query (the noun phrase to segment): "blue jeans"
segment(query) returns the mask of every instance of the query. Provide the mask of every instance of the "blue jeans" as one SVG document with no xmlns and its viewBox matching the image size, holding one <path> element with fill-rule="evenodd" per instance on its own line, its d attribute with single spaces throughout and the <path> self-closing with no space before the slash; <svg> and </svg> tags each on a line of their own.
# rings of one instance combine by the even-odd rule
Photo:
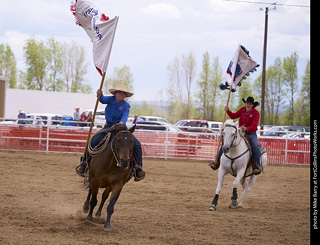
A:
<svg viewBox="0 0 320 245">
<path fill-rule="evenodd" d="M 251 140 L 250 140 L 252 148 L 252 149 L 254 160 L 259 167 L 260 167 L 260 151 L 257 136 L 256 132 L 252 132 L 254 133 L 245 133 L 248 134 L 251 136 Z M 223 153 L 222 146 L 223 148 L 223 142 L 218 153 L 218 158 L 222 158 L 221 157 Z"/>
<path fill-rule="evenodd" d="M 133 148 L 137 163 L 142 169 L 142 151 L 141 144 L 133 134 L 132 133 L 133 143 Z M 101 140 L 106 136 L 107 132 L 101 132 L 93 137 L 91 141 L 91 147 L 93 148 L 98 145 Z M 106 124 L 103 129 L 110 128 L 112 125 L 112 123 L 110 127 L 110 124 Z M 84 161 L 85 161 L 87 157 L 87 150 L 83 160 Z"/>
</svg>

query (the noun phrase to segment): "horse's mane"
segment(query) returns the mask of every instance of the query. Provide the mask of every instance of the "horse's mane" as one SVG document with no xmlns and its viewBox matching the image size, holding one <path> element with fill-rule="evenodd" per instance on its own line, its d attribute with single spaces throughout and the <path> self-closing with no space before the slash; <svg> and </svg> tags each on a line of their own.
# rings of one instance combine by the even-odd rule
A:
<svg viewBox="0 0 320 245">
<path fill-rule="evenodd" d="M 115 125 L 110 128 L 110 132 L 115 135 L 116 134 L 121 131 L 128 130 L 126 126 L 127 125 L 119 125 L 115 126 Z"/>
<path fill-rule="evenodd" d="M 225 127 L 227 125 L 237 126 L 236 127 L 238 126 L 238 121 L 234 122 L 233 121 L 232 119 L 229 119 L 225 121 L 224 126 Z"/>
</svg>

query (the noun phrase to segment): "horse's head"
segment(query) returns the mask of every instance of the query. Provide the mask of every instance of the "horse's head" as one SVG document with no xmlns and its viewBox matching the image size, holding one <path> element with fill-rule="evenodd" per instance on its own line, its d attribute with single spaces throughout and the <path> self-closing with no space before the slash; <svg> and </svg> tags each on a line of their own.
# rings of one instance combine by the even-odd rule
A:
<svg viewBox="0 0 320 245">
<path fill-rule="evenodd" d="M 222 148 L 224 153 L 228 153 L 233 143 L 236 139 L 238 135 L 239 130 L 238 129 L 238 120 L 235 124 L 232 120 L 227 120 L 224 125 L 223 128 L 223 135 L 224 141 L 223 148 Z"/>
<path fill-rule="evenodd" d="M 115 127 L 115 132 L 116 134 L 113 141 L 113 150 L 114 158 L 115 156 L 117 162 L 117 166 L 120 167 L 128 168 L 133 157 L 133 143 L 132 134 L 135 129 L 135 126 L 131 128 L 128 130 L 126 130 L 126 127 L 119 127 L 117 124 Z"/>
</svg>

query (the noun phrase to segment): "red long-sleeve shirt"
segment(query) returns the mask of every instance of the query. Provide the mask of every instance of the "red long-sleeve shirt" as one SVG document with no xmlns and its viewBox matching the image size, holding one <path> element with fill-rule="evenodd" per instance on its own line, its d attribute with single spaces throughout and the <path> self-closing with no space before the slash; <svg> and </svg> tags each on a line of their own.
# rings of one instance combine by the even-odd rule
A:
<svg viewBox="0 0 320 245">
<path fill-rule="evenodd" d="M 239 121 L 239 127 L 243 126 L 246 127 L 246 132 L 256 132 L 259 121 L 260 116 L 259 112 L 255 109 L 253 108 L 248 112 L 246 112 L 246 107 L 241 107 L 237 112 L 233 113 L 230 110 L 227 112 L 230 118 L 233 119 L 240 118 Z"/>
</svg>

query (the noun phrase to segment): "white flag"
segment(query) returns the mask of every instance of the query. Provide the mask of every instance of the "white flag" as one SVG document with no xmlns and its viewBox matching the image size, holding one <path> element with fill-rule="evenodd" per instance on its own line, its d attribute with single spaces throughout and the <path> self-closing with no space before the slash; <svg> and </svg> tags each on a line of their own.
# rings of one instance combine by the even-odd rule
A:
<svg viewBox="0 0 320 245">
<path fill-rule="evenodd" d="M 106 72 L 110 56 L 114 38 L 117 25 L 118 21 L 118 16 L 114 17 L 113 19 L 109 19 L 105 14 L 101 13 L 95 5 L 88 1 L 82 0 L 76 0 L 76 3 L 71 4 L 71 10 L 75 16 L 78 25 L 83 27 L 93 43 L 93 60 L 95 65 L 97 69 L 101 75 Z"/>
<path fill-rule="evenodd" d="M 249 55 L 249 53 L 243 46 L 239 45 L 233 56 L 230 62 L 226 72 L 226 81 L 221 83 L 220 86 L 221 89 L 225 89 L 230 88 L 230 85 L 232 85 L 232 91 L 235 91 L 237 85 L 241 85 L 240 81 L 246 77 L 251 72 L 255 71 L 255 68 L 259 66 Z"/>
<path fill-rule="evenodd" d="M 240 49 L 241 49 L 239 44 L 238 47 L 233 56 L 230 62 L 226 72 L 226 81 L 230 87 L 231 84 L 233 88 L 236 88 L 236 85 L 235 80 L 239 74 L 239 70 L 238 61 Z"/>
</svg>

